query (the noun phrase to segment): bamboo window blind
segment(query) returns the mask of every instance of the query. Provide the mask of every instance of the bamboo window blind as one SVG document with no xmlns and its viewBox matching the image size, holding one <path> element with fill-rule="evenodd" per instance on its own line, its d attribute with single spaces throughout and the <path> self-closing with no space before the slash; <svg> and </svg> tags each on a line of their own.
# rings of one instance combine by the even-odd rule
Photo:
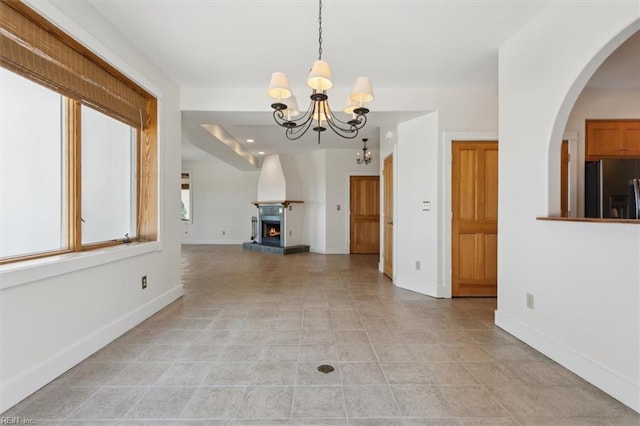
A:
<svg viewBox="0 0 640 426">
<path fill-rule="evenodd" d="M 151 96 L 105 62 L 31 10 L 23 2 L 2 0 L 0 4 L 0 65 L 14 72 L 115 118 L 135 128 L 142 128 L 148 100 Z"/>
</svg>

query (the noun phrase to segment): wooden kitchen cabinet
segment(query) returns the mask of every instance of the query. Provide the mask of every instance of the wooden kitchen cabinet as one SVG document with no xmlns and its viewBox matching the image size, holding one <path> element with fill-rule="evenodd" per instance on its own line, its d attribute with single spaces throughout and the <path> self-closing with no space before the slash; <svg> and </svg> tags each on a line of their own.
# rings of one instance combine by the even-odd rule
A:
<svg viewBox="0 0 640 426">
<path fill-rule="evenodd" d="M 628 119 L 623 120 L 586 120 L 586 160 L 597 160 L 601 158 L 624 158 L 635 157 L 640 158 L 640 119 Z"/>
</svg>

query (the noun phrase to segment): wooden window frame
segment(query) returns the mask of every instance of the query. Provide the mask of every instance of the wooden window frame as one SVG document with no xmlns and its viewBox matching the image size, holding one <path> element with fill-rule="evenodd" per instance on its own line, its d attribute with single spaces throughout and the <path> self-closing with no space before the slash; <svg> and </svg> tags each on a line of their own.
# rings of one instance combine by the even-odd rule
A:
<svg viewBox="0 0 640 426">
<path fill-rule="evenodd" d="M 118 104 L 106 102 L 104 107 L 95 104 L 81 93 L 77 96 L 65 87 L 59 87 L 55 81 L 45 81 L 41 75 L 37 76 L 25 67 L 17 66 L 3 56 L 0 57 L 0 66 L 23 77 L 49 88 L 65 97 L 65 133 L 64 140 L 66 155 L 66 169 L 64 173 L 66 217 L 65 223 L 66 245 L 64 249 L 22 255 L 0 259 L 0 265 L 64 254 L 98 249 L 111 246 L 133 242 L 152 242 L 158 239 L 158 117 L 157 99 L 152 95 L 27 6 L 23 2 L 1 0 L 0 7 L 4 8 L 8 7 L 18 12 L 29 21 L 29 26 L 35 23 L 37 31 L 44 31 L 58 42 L 62 41 L 65 48 L 72 49 L 74 55 L 81 54 L 83 63 L 89 62 L 103 75 L 109 86 L 105 85 L 104 89 L 108 91 L 115 85 L 122 91 L 131 90 L 131 96 L 139 103 L 139 96 L 144 100 L 144 111 L 139 111 L 139 120 L 127 119 L 127 110 L 122 113 L 111 107 Z M 89 106 L 115 119 L 137 128 L 136 155 L 136 235 L 126 242 L 124 238 L 82 245 L 81 190 L 82 181 L 81 170 L 81 121 L 80 108 L 82 104 Z M 2 40 L 4 47 L 7 40 Z"/>
</svg>

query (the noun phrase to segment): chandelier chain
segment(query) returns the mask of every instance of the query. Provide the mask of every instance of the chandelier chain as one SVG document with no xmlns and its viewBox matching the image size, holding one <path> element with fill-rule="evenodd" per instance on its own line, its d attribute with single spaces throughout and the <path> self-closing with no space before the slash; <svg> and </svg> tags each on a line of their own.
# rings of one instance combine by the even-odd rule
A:
<svg viewBox="0 0 640 426">
<path fill-rule="evenodd" d="M 322 29 L 322 0 L 320 0 L 319 3 L 319 15 L 318 19 L 319 27 L 319 35 L 318 39 L 319 45 L 319 60 L 323 59 L 322 58 Z"/>
</svg>

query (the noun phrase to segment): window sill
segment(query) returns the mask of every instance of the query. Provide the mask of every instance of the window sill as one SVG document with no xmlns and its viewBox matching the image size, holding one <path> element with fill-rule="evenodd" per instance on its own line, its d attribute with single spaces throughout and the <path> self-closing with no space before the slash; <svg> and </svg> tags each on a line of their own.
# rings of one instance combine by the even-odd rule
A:
<svg viewBox="0 0 640 426">
<path fill-rule="evenodd" d="M 102 265 L 113 262 L 161 250 L 161 242 L 156 242 L 131 243 L 82 252 L 64 254 L 3 265 L 0 265 L 0 291 L 32 282 Z"/>
<path fill-rule="evenodd" d="M 575 222 L 601 223 L 608 223 L 629 224 L 640 225 L 640 220 L 632 219 L 623 219 L 601 218 L 590 218 L 568 217 L 562 217 L 553 216 L 549 217 L 537 217 L 536 220 L 545 221 Z"/>
</svg>

